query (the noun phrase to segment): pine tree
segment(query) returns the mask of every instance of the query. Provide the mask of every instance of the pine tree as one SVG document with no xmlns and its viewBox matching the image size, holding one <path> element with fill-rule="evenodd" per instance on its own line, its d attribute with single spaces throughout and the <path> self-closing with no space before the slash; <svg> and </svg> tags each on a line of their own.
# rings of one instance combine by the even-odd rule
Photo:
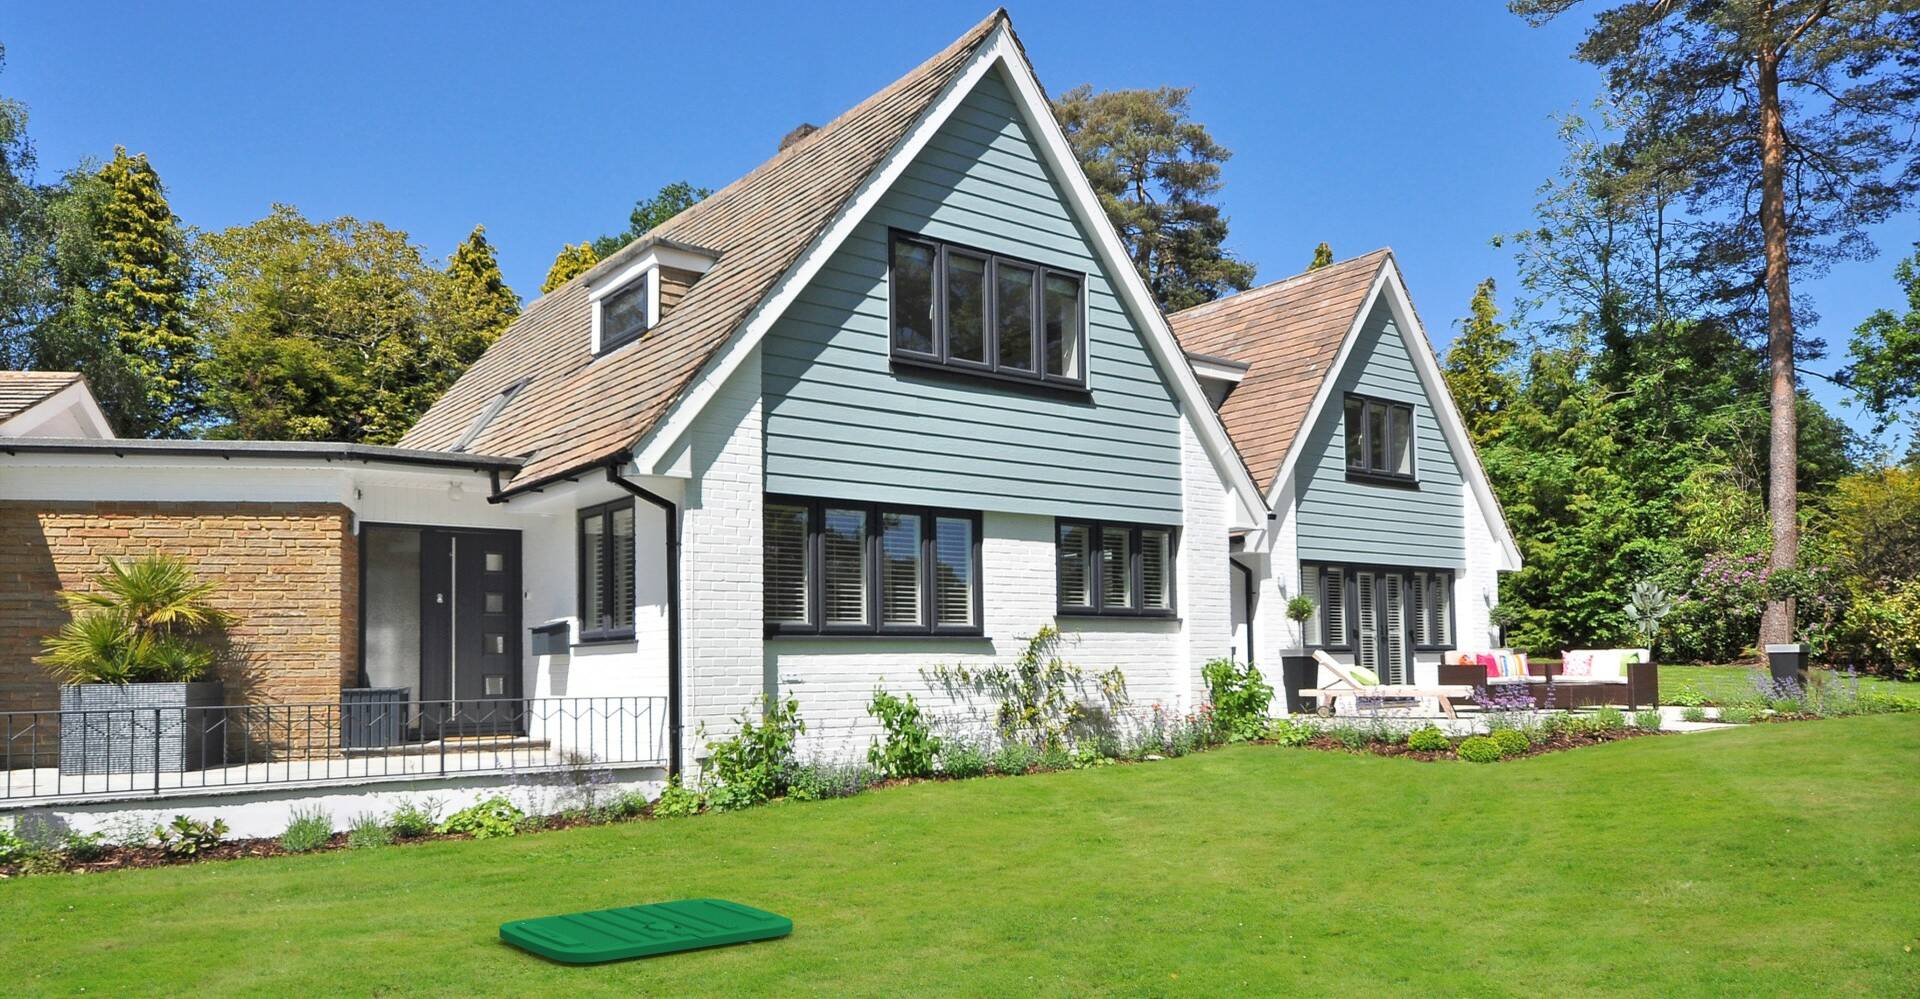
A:
<svg viewBox="0 0 1920 999">
<path fill-rule="evenodd" d="M 1484 446 L 1491 438 L 1514 400 L 1518 387 L 1518 377 L 1508 368 L 1517 351 L 1517 345 L 1506 336 L 1507 326 L 1498 320 L 1494 278 L 1489 277 L 1478 285 L 1470 304 L 1470 317 L 1460 322 L 1460 332 L 1448 349 L 1445 360 L 1447 382 L 1469 433 L 1476 445 Z"/>
<path fill-rule="evenodd" d="M 1335 261 L 1329 243 L 1323 241 L 1317 245 L 1314 250 L 1312 259 L 1307 268 L 1308 273 L 1330 265 Z"/>
<path fill-rule="evenodd" d="M 122 433 L 137 429 L 155 436 L 174 436 L 186 429 L 198 412 L 198 342 L 188 323 L 188 283 L 191 273 L 184 231 L 167 203 L 160 180 L 144 154 L 129 157 L 124 147 L 116 147 L 113 158 L 97 172 L 108 195 L 100 206 L 95 236 L 105 267 L 104 282 L 99 291 L 100 307 L 95 315 L 143 383 L 150 415 L 146 427 L 122 427 Z"/>
<path fill-rule="evenodd" d="M 572 245 L 563 246 L 541 286 L 542 294 L 550 293 L 593 267 L 599 259 L 591 244 L 583 243 L 576 246 Z"/>
</svg>

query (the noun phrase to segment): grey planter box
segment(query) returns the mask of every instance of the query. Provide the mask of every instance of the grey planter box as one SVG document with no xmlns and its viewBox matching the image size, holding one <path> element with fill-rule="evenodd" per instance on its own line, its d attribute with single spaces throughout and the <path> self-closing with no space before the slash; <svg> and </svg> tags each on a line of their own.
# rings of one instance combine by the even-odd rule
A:
<svg viewBox="0 0 1920 999">
<path fill-rule="evenodd" d="M 140 772 L 178 772 L 201 769 L 210 756 L 218 760 L 223 730 L 222 719 L 223 687 L 217 680 L 188 683 L 89 684 L 61 687 L 60 773 L 65 774 L 102 774 Z"/>
<path fill-rule="evenodd" d="M 354 749 L 389 747 L 403 743 L 411 688 L 348 688 L 341 691 L 342 724 L 340 737 L 343 748 Z"/>
</svg>

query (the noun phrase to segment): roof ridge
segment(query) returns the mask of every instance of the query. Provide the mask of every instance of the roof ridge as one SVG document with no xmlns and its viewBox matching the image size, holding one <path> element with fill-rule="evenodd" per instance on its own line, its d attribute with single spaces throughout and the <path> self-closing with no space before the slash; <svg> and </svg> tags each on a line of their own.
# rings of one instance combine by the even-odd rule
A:
<svg viewBox="0 0 1920 999">
<path fill-rule="evenodd" d="M 1315 280 L 1330 276 L 1329 272 L 1346 269 L 1367 259 L 1382 255 L 1392 256 L 1391 247 L 1383 247 L 1366 253 L 1292 275 L 1221 298 L 1197 305 L 1169 314 L 1170 319 L 1174 316 L 1188 316 L 1229 304 L 1245 304 L 1275 292 L 1292 287 L 1309 280 Z"/>
</svg>

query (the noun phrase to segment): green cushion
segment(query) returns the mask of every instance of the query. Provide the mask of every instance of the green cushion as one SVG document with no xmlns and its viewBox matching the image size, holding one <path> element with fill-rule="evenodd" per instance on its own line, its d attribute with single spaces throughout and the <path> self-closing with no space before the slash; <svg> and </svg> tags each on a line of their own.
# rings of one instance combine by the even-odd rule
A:
<svg viewBox="0 0 1920 999">
<path fill-rule="evenodd" d="M 517 947 L 561 963 L 578 964 L 606 962 L 779 937 L 789 934 L 793 924 L 788 918 L 729 901 L 714 899 L 692 899 L 512 921 L 499 926 L 501 939 Z"/>
<path fill-rule="evenodd" d="M 1355 665 L 1347 667 L 1347 671 L 1356 683 L 1362 686 L 1375 686 L 1380 684 L 1378 676 L 1373 670 L 1361 666 Z"/>
</svg>

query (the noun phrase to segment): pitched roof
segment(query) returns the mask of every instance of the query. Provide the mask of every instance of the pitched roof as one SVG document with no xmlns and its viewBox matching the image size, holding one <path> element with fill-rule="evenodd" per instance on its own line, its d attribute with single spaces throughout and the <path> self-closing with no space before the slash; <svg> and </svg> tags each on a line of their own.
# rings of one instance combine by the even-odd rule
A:
<svg viewBox="0 0 1920 999">
<path fill-rule="evenodd" d="M 1279 471 L 1379 272 L 1392 255 L 1389 249 L 1381 249 L 1170 315 L 1168 320 L 1184 351 L 1247 363 L 1250 369 L 1218 411 L 1228 432 L 1258 485 L 1270 491 Z"/>
<path fill-rule="evenodd" d="M 0 422 L 12 418 L 75 383 L 83 380 L 81 373 L 68 371 L 0 371 Z"/>
<path fill-rule="evenodd" d="M 654 229 L 651 237 L 718 250 L 719 260 L 640 341 L 597 358 L 590 353 L 587 283 L 635 254 L 631 246 L 535 302 L 401 439 L 403 448 L 447 449 L 460 439 L 481 410 L 514 380 L 531 373 L 533 381 L 468 445 L 475 453 L 530 456 L 512 486 L 522 487 L 585 469 L 633 446 L 663 416 L 711 358 L 817 238 L 866 178 L 906 136 L 1007 14 L 998 9 L 939 54 L 738 180 Z"/>
</svg>

